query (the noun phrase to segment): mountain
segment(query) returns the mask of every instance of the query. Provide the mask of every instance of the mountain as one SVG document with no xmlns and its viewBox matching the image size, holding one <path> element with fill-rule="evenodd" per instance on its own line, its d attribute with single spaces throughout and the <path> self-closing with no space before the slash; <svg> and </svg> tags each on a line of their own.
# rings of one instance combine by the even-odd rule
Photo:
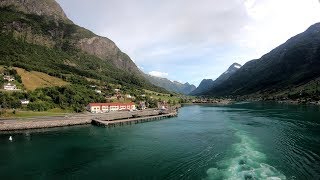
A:
<svg viewBox="0 0 320 180">
<path fill-rule="evenodd" d="M 52 17 L 57 20 L 59 19 L 62 20 L 66 21 L 70 21 L 67 17 L 62 9 L 59 5 L 58 3 L 53 0 L 43 0 L 39 1 L 31 0 L 2 0 L 0 3 L 0 7 L 6 7 L 11 6 L 15 7 L 16 10 L 22 12 L 29 14 L 34 14 L 40 16 L 45 16 Z"/>
<path fill-rule="evenodd" d="M 46 22 L 51 20 L 48 18 L 53 18 L 53 23 L 55 23 L 56 27 L 52 26 L 41 32 L 34 32 L 34 25 L 38 24 L 28 24 L 28 22 L 14 21 L 5 25 L 8 29 L 6 30 L 13 30 L 17 34 L 24 36 L 25 35 L 28 42 L 51 47 L 73 46 L 91 55 L 94 55 L 102 59 L 109 61 L 117 67 L 130 72 L 141 73 L 140 71 L 130 58 L 118 48 L 114 42 L 107 38 L 98 36 L 91 32 L 81 27 L 74 25 L 67 17 L 58 3 L 53 0 L 43 0 L 39 1 L 35 0 L 2 0 L 0 3 L 0 7 L 12 7 L 17 11 L 41 17 L 47 17 Z"/>
<path fill-rule="evenodd" d="M 239 69 L 239 70 L 229 77 L 228 81 L 225 81 L 209 90 L 207 94 L 218 96 L 231 95 L 235 96 L 240 95 L 256 94 L 261 95 L 268 95 L 272 93 L 287 91 L 308 83 L 320 77 L 320 23 L 316 23 L 307 29 L 306 31 L 291 38 L 284 43 L 263 56 L 259 59 L 253 60 L 248 62 Z"/>
<path fill-rule="evenodd" d="M 160 87 L 164 88 L 169 91 L 183 94 L 187 95 L 188 94 L 194 90 L 197 88 L 193 85 L 191 85 L 188 83 L 183 84 L 179 82 L 175 81 L 173 81 L 173 82 L 166 78 L 157 77 L 149 75 L 146 75 L 146 77 L 151 83 Z"/>
<path fill-rule="evenodd" d="M 193 91 L 189 94 L 194 95 L 205 95 L 205 93 L 215 86 L 216 86 L 227 80 L 228 80 L 229 77 L 236 72 L 241 68 L 241 65 L 237 63 L 233 63 L 229 68 L 214 81 L 211 79 L 206 79 L 202 80 L 198 87 Z"/>
<path fill-rule="evenodd" d="M 205 92 L 206 92 L 213 87 L 214 83 L 215 82 L 211 79 L 203 79 L 200 83 L 198 87 L 195 90 L 190 93 L 190 95 L 201 95 Z"/>
<path fill-rule="evenodd" d="M 1 41 L 0 54 L 0 65 L 13 66 L 42 72 L 76 82 L 82 81 L 84 79 L 93 79 L 101 81 L 133 87 L 150 89 L 160 91 L 164 91 L 164 89 L 156 87 L 146 80 L 143 73 L 139 70 L 130 57 L 121 51 L 114 42 L 107 38 L 99 36 L 90 31 L 75 24 L 69 20 L 62 9 L 56 1 L 52 0 L 2 0 L 0 3 L 0 37 Z"/>
<path fill-rule="evenodd" d="M 242 67 L 241 65 L 237 63 L 233 63 L 227 70 L 228 71 L 226 71 L 217 78 L 214 83 L 216 85 L 218 85 L 225 81 L 229 79 L 229 77 L 233 75 L 235 73 Z"/>
</svg>

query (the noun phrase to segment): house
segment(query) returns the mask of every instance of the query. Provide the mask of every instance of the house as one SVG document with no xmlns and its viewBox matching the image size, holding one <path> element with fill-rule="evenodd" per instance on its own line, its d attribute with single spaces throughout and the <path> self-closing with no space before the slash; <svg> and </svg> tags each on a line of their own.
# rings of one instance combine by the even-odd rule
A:
<svg viewBox="0 0 320 180">
<path fill-rule="evenodd" d="M 11 91 L 18 90 L 16 86 L 16 85 L 9 83 L 8 83 L 4 85 L 4 89 L 8 91 Z"/>
<path fill-rule="evenodd" d="M 134 100 L 135 98 L 135 97 L 129 94 L 127 94 L 124 96 L 128 99 Z"/>
<path fill-rule="evenodd" d="M 128 102 L 130 103 L 89 103 L 86 108 L 89 112 L 94 113 L 103 113 L 112 111 L 125 110 L 135 110 L 136 108 L 134 103 L 132 102 Z"/>
<path fill-rule="evenodd" d="M 146 109 L 146 102 L 144 101 L 140 101 L 139 104 L 139 109 L 143 110 Z"/>
<path fill-rule="evenodd" d="M 101 94 L 103 92 L 100 90 L 95 90 L 96 93 Z"/>
<path fill-rule="evenodd" d="M 133 97 L 129 94 L 124 95 L 127 97 L 125 98 L 131 98 Z"/>
<path fill-rule="evenodd" d="M 161 101 L 163 102 L 158 102 L 158 109 L 163 110 L 167 110 L 169 107 L 167 103 L 165 102 L 167 101 Z"/>
<path fill-rule="evenodd" d="M 9 81 L 7 82 L 11 82 L 15 80 L 15 78 L 11 76 L 7 76 L 9 75 L 5 76 L 4 75 L 3 79 Z"/>
<path fill-rule="evenodd" d="M 26 99 L 21 99 L 20 101 L 22 105 L 28 105 L 30 101 Z"/>
<path fill-rule="evenodd" d="M 110 101 L 118 99 L 117 98 L 117 96 L 106 96 L 106 98 L 105 96 L 106 100 L 110 100 Z"/>
</svg>

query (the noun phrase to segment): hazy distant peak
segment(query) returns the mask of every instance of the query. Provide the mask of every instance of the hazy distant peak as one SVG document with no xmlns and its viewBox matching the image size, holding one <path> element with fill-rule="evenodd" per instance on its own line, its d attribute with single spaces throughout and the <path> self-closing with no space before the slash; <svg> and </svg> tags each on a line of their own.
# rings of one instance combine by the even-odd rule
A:
<svg viewBox="0 0 320 180">
<path fill-rule="evenodd" d="M 188 94 L 194 90 L 197 88 L 194 85 L 190 84 L 187 82 L 183 84 L 183 83 L 176 81 L 172 81 L 166 78 L 164 78 L 153 76 L 149 74 L 146 74 L 146 77 L 151 83 L 160 87 L 162 87 L 169 91 L 175 92 L 177 93 Z"/>
</svg>

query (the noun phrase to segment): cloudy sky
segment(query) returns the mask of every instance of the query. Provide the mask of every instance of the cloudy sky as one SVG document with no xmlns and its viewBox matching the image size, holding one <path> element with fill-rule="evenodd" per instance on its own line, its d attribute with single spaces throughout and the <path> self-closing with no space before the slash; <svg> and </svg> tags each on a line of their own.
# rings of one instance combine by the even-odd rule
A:
<svg viewBox="0 0 320 180">
<path fill-rule="evenodd" d="M 110 38 L 117 44 L 122 51 L 126 52 L 145 73 L 165 77 L 174 80 L 191 83 L 198 85 L 203 78 L 215 79 L 222 73 L 234 62 L 242 64 L 250 60 L 258 58 L 284 42 L 291 37 L 305 30 L 311 25 L 320 21 L 320 0 L 201 0 L 197 1 L 193 0 L 58 0 L 68 17 L 77 24 L 91 30 L 96 34 Z"/>
</svg>

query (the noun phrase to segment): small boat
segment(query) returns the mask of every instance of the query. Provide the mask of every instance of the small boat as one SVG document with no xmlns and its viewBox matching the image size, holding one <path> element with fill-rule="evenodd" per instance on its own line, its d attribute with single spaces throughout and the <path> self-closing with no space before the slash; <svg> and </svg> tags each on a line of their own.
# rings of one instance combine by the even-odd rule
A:
<svg viewBox="0 0 320 180">
<path fill-rule="evenodd" d="M 9 141 L 12 141 L 13 139 L 11 135 L 9 138 Z"/>
</svg>

